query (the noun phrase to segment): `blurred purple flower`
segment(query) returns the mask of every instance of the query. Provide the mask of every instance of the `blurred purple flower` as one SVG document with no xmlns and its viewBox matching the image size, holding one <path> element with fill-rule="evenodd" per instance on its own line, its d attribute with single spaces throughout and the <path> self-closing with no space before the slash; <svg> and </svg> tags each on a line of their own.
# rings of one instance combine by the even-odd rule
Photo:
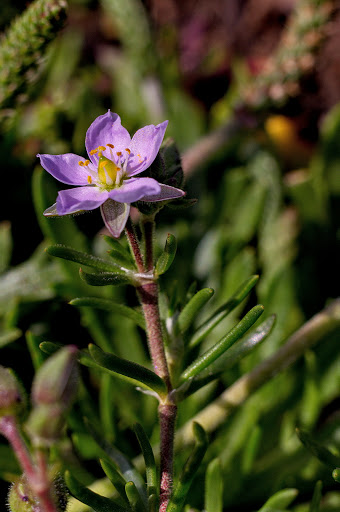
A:
<svg viewBox="0 0 340 512">
<path fill-rule="evenodd" d="M 117 114 L 109 112 L 96 118 L 87 131 L 85 141 L 86 149 L 89 156 L 89 160 L 71 153 L 59 155 L 38 154 L 42 167 L 58 180 L 66 184 L 75 185 L 79 187 L 59 191 L 56 203 L 44 212 L 44 216 L 63 215 L 70 214 L 83 210 L 90 210 L 100 207 L 103 219 L 111 234 L 115 237 L 119 237 L 124 228 L 130 212 L 130 204 L 140 200 L 148 202 L 162 201 L 181 197 L 185 195 L 182 190 L 160 183 L 151 177 L 135 177 L 148 168 L 156 157 L 163 139 L 168 120 L 156 126 L 152 125 L 146 126 L 136 132 L 132 139 L 127 131 L 121 124 L 120 118 Z"/>
</svg>

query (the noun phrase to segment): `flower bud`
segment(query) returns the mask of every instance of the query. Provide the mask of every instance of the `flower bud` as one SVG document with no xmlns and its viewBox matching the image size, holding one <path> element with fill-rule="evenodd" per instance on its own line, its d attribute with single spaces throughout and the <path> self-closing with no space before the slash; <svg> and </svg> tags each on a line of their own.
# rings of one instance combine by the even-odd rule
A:
<svg viewBox="0 0 340 512">
<path fill-rule="evenodd" d="M 10 512 L 35 512 L 40 509 L 38 500 L 37 499 L 32 492 L 28 484 L 26 477 L 23 475 L 14 483 L 13 483 L 9 491 L 8 498 L 8 504 Z M 60 476 L 57 476 L 51 484 L 51 493 L 54 499 L 56 506 L 56 510 L 59 512 L 63 512 L 66 510 L 68 498 L 68 492 L 65 484 L 63 480 Z"/>
<path fill-rule="evenodd" d="M 24 408 L 24 393 L 22 387 L 10 369 L 0 366 L 0 417 L 5 416 L 15 416 L 21 413 Z"/>
<path fill-rule="evenodd" d="M 77 347 L 70 345 L 59 350 L 49 358 L 47 360 L 38 371 L 35 377 L 32 388 L 32 400 L 35 405 L 49 405 L 56 404 L 65 410 L 71 405 L 75 397 L 77 389 L 78 368 L 77 365 Z"/>
</svg>

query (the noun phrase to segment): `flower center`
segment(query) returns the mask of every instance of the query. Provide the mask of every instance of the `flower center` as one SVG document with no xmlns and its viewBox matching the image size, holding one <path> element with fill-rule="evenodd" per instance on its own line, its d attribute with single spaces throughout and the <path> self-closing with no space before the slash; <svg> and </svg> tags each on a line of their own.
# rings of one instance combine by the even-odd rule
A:
<svg viewBox="0 0 340 512">
<path fill-rule="evenodd" d="M 116 184 L 117 179 L 117 175 L 121 169 L 121 168 L 117 166 L 114 162 L 103 156 L 101 152 L 99 152 L 98 172 L 98 176 L 101 183 L 105 185 L 110 187 Z"/>
</svg>

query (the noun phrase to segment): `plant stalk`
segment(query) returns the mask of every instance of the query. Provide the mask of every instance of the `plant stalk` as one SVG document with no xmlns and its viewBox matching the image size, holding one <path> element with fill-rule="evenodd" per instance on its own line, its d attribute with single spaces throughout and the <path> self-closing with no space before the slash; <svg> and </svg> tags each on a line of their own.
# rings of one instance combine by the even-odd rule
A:
<svg viewBox="0 0 340 512">
<path fill-rule="evenodd" d="M 56 506 L 51 496 L 50 489 L 50 481 L 48 477 L 48 470 L 45 457 L 42 453 L 38 451 L 37 458 L 38 466 L 36 467 L 29 453 L 26 445 L 19 431 L 15 418 L 11 416 L 6 416 L 0 419 L 0 431 L 7 439 L 11 445 L 15 454 L 26 477 L 29 486 L 33 494 L 38 498 L 40 505 L 36 512 L 57 512 Z"/>
<path fill-rule="evenodd" d="M 160 425 L 160 473 L 161 477 L 160 488 L 160 505 L 159 512 L 165 512 L 172 492 L 173 476 L 173 462 L 175 427 L 177 407 L 169 398 L 172 390 L 172 386 L 164 346 L 164 342 L 161 319 L 159 309 L 159 303 L 158 286 L 156 282 L 147 282 L 136 288 L 145 318 L 149 349 L 154 369 L 157 375 L 165 381 L 168 391 L 167 399 L 161 402 L 158 410 Z M 142 256 L 140 245 L 135 233 L 132 223 L 129 218 L 126 228 L 126 234 L 139 272 L 144 273 L 152 271 L 154 267 L 153 258 L 153 247 L 154 221 L 150 219 L 145 220 L 142 227 L 144 239 L 144 259 Z"/>
</svg>

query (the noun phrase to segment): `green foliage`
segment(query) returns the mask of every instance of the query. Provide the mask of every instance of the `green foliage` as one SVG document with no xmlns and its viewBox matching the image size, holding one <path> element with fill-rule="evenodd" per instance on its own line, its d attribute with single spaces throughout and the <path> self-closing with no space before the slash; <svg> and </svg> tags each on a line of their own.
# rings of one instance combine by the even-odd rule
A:
<svg viewBox="0 0 340 512">
<path fill-rule="evenodd" d="M 12 200 L 8 209 L 4 197 L 0 230 L 0 331 L 1 365 L 14 367 L 28 389 L 46 358 L 64 346 L 77 345 L 81 371 L 76 401 L 54 430 L 53 442 L 44 448 L 49 467 L 65 473 L 71 495 L 68 512 L 113 511 L 159 511 L 159 429 L 155 396 L 178 403 L 174 469 L 174 490 L 167 512 L 240 510 L 268 512 L 336 512 L 340 509 L 339 476 L 339 431 L 335 412 L 339 393 L 339 316 L 336 312 L 338 291 L 339 175 L 340 105 L 325 109 L 317 94 L 318 84 L 323 82 L 322 97 L 334 86 L 328 74 L 333 64 L 322 58 L 315 82 L 313 68 L 335 12 L 335 1 L 299 0 L 275 51 L 256 65 L 256 79 L 248 71 L 252 54 L 230 62 L 231 49 L 221 35 L 230 32 L 224 25 L 212 44 L 208 33 L 229 14 L 217 15 L 208 32 L 200 22 L 208 13 L 191 12 L 189 26 L 183 13 L 180 26 L 166 6 L 159 11 L 138 0 L 69 1 L 69 19 L 65 26 L 66 1 L 34 0 L 7 28 L 0 43 L 1 152 L 5 159 L 3 192 Z M 58 190 L 62 187 L 36 165 L 36 153 L 76 153 L 84 156 L 84 135 L 90 123 L 109 108 L 118 113 L 131 134 L 141 126 L 169 120 L 166 140 L 153 164 L 143 175 L 180 188 L 185 180 L 186 197 L 174 202 L 136 203 L 132 213 L 140 242 L 143 238 L 143 221 L 155 219 L 154 275 L 139 273 L 126 240 L 108 237 L 97 212 L 61 218 L 53 216 Z M 150 337 L 145 318 L 136 298 L 135 288 L 157 279 L 160 294 L 161 324 L 168 364 L 175 389 L 168 395 L 165 381 L 149 368 Z M 266 364 L 300 331 L 308 342 L 302 358 L 278 373 Z M 22 471 L 5 439 L 0 439 L 0 476 L 6 483 L 17 480 Z M 39 412 L 33 428 L 53 427 L 50 411 Z M 195 55 L 196 21 L 205 40 Z M 328 328 L 303 331 L 315 318 Z M 17 8 L 4 0 L 3 19 Z M 29 189 L 32 173 L 33 213 Z M 227 82 L 219 95 L 221 75 Z M 169 14 L 172 23 L 160 21 Z M 41 215 L 48 208 L 50 217 Z"/>
</svg>

